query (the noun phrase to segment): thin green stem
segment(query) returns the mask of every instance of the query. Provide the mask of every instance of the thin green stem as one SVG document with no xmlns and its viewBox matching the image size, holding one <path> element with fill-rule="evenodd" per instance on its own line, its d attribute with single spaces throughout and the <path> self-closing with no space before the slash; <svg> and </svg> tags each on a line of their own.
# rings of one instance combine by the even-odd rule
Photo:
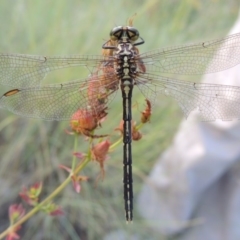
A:
<svg viewBox="0 0 240 240">
<path fill-rule="evenodd" d="M 144 124 L 145 123 L 140 123 L 136 126 L 136 130 L 138 130 L 142 128 Z"/>
<path fill-rule="evenodd" d="M 26 221 L 30 218 L 42 208 L 46 203 L 52 199 L 59 193 L 71 182 L 71 179 L 70 174 L 65 181 L 56 189 L 44 200 L 35 207 L 25 215 L 18 221 L 14 224 L 8 227 L 5 231 L 0 234 L 0 239 L 3 239 L 7 234 L 11 232 L 11 230 L 16 228 L 16 227 L 20 225 Z"/>
<path fill-rule="evenodd" d="M 111 144 L 111 145 L 109 149 L 109 150 L 113 150 L 115 147 L 121 143 L 122 143 L 123 137 L 120 137 L 115 143 Z"/>
<path fill-rule="evenodd" d="M 74 144 L 74 152 L 78 151 L 77 150 L 78 144 L 78 137 L 79 135 L 75 133 Z M 76 164 L 77 157 L 74 155 L 73 154 L 72 165 L 72 171 L 74 171 Z"/>
<path fill-rule="evenodd" d="M 71 178 L 72 174 L 71 172 L 64 182 L 60 185 L 46 198 L 25 215 L 18 221 L 14 224 L 9 226 L 5 231 L 0 234 L 0 239 L 2 239 L 14 229 L 25 222 L 30 218 L 36 213 L 43 208 L 45 204 L 46 204 L 61 192 L 62 192 L 65 187 L 70 183 L 72 179 Z M 82 163 L 77 166 L 73 173 L 77 175 L 90 161 L 91 160 L 88 156 Z M 74 151 L 76 151 L 77 147 L 77 136 L 75 137 L 74 146 Z M 75 161 L 74 166 L 76 163 L 76 161 L 77 160 L 72 160 Z M 73 159 L 76 158 L 75 156 Z"/>
</svg>

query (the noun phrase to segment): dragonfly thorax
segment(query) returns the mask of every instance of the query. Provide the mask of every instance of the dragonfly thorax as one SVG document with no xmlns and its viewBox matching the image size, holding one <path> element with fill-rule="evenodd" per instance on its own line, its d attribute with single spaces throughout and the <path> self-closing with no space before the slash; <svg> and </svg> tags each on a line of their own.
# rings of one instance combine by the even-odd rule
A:
<svg viewBox="0 0 240 240">
<path fill-rule="evenodd" d="M 134 46 L 130 43 L 119 43 L 117 47 L 118 50 L 114 53 L 114 57 L 116 58 L 115 71 L 119 79 L 128 78 L 132 78 L 136 75 L 137 67 L 135 63 L 135 59 L 136 55 L 134 48 Z"/>
</svg>

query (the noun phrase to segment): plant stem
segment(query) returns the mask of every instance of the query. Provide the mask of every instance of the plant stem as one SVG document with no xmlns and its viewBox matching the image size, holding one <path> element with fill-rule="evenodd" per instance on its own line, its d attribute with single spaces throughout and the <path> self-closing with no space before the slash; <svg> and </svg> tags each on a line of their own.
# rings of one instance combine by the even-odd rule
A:
<svg viewBox="0 0 240 240">
<path fill-rule="evenodd" d="M 0 239 L 2 239 L 14 229 L 26 221 L 36 213 L 47 203 L 60 193 L 71 181 L 71 173 L 61 185 L 60 185 L 46 198 L 25 215 L 18 221 L 15 224 L 11 225 L 4 231 L 0 234 Z M 74 174 L 78 174 L 90 161 L 91 160 L 90 158 L 86 158 L 86 160 L 81 163 L 74 171 Z M 77 146 L 77 136 L 75 137 L 74 146 L 74 151 L 76 150 Z M 73 158 L 73 162 L 75 157 L 75 155 Z"/>
<path fill-rule="evenodd" d="M 75 134 L 74 143 L 74 152 L 78 151 L 77 150 L 78 142 L 78 134 Z M 77 158 L 74 154 L 72 162 L 72 172 L 74 170 L 76 165 L 76 160 Z"/>
</svg>

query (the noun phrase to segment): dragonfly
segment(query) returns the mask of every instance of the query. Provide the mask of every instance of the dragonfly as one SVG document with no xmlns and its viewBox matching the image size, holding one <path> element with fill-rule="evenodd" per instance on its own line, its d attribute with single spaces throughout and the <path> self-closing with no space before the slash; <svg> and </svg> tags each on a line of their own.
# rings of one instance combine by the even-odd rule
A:
<svg viewBox="0 0 240 240">
<path fill-rule="evenodd" d="M 107 110 L 110 102 L 114 97 L 116 92 L 120 90 L 122 94 L 123 116 L 123 178 L 126 221 L 133 221 L 133 187 L 132 164 L 132 94 L 134 88 L 138 88 L 151 104 L 158 102 L 158 97 L 162 94 L 170 96 L 176 100 L 186 117 L 197 108 L 203 120 L 212 121 L 217 119 L 228 120 L 240 117 L 240 87 L 225 85 L 199 83 L 177 80 L 164 74 L 192 75 L 219 72 L 234 67 L 240 63 L 240 32 L 220 39 L 182 46 L 177 46 L 140 53 L 138 47 L 145 43 L 139 32 L 131 23 L 126 26 L 116 26 L 110 32 L 110 38 L 102 46 L 102 55 L 43 56 L 19 54 L 0 54 L 0 84 L 13 88 L 0 98 L 0 108 L 7 109 L 20 116 L 55 121 L 67 120 L 72 119 L 77 110 L 81 112 L 80 117 L 84 118 L 88 113 L 97 121 L 107 114 Z M 91 68 L 90 74 L 84 79 L 79 79 L 57 84 L 42 84 L 42 80 L 49 73 L 56 70 L 71 67 L 84 67 Z M 90 129 L 85 130 L 86 135 Z"/>
</svg>

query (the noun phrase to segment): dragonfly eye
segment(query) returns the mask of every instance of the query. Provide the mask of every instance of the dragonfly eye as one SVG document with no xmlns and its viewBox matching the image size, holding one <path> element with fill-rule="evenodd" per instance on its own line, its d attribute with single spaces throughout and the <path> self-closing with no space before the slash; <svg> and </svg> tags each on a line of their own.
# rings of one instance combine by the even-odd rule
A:
<svg viewBox="0 0 240 240">
<path fill-rule="evenodd" d="M 127 27 L 127 33 L 130 40 L 134 42 L 135 41 L 139 38 L 139 32 L 136 28 L 132 27 Z"/>
<path fill-rule="evenodd" d="M 120 39 L 122 35 L 123 31 L 123 30 L 122 26 L 117 26 L 119 27 L 115 27 L 111 30 L 110 35 L 111 40 L 115 41 Z"/>
<path fill-rule="evenodd" d="M 122 36 L 126 36 L 131 42 L 135 42 L 139 37 L 139 33 L 137 29 L 133 27 L 128 26 L 128 27 L 123 28 L 122 26 L 118 26 L 118 27 L 113 28 L 110 33 L 110 36 L 111 40 L 115 41 L 120 40 Z"/>
</svg>

